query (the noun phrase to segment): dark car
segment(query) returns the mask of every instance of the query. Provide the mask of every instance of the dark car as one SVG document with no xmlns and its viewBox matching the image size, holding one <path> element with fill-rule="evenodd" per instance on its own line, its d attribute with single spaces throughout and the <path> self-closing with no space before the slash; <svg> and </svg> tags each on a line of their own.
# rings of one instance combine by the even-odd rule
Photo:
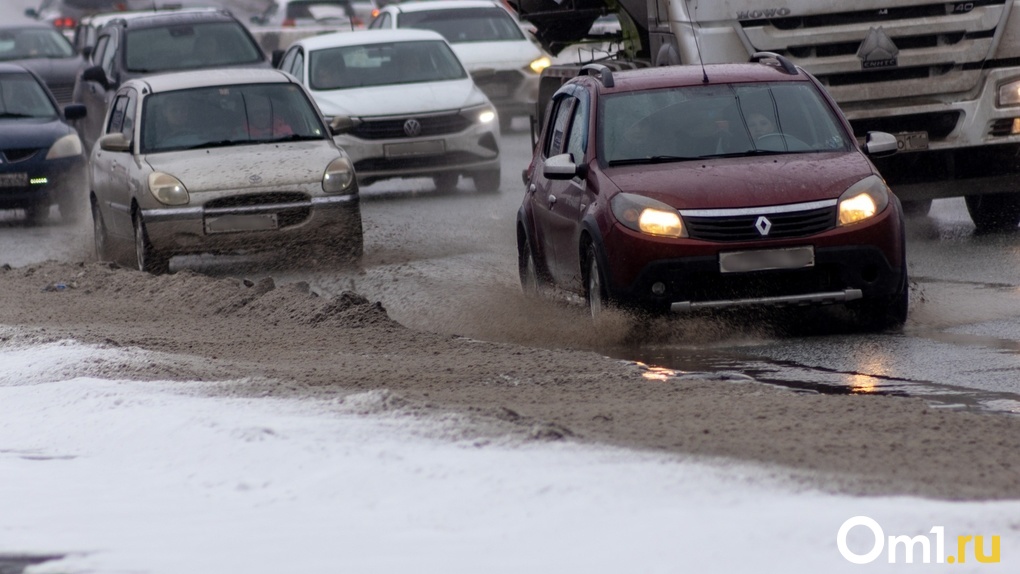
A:
<svg viewBox="0 0 1020 574">
<path fill-rule="evenodd" d="M 527 190 L 517 223 L 520 277 L 526 292 L 535 293 L 550 286 L 584 296 L 595 317 L 608 305 L 664 313 L 746 306 L 844 304 L 870 328 L 903 324 L 907 315 L 908 291 L 902 208 L 867 156 L 895 153 L 895 137 L 872 131 L 862 150 L 835 102 L 811 75 L 775 54 L 756 54 L 752 63 L 705 66 L 676 66 L 614 73 L 604 66 L 590 64 L 555 93 L 531 163 L 524 173 Z"/>
<path fill-rule="evenodd" d="M 63 113 L 38 76 L 21 66 L 0 63 L 0 209 L 22 209 L 30 222 L 37 223 L 46 219 L 52 205 L 58 205 L 63 219 L 74 219 L 84 202 L 85 192 L 85 158 L 80 140 L 74 128 L 66 122 L 84 116 L 85 106 L 72 104 L 65 107 Z"/>
<path fill-rule="evenodd" d="M 87 119 L 79 128 L 86 147 L 89 151 L 102 130 L 102 123 L 112 96 L 123 82 L 129 79 L 160 73 L 209 68 L 248 67 L 271 68 L 271 62 L 244 25 L 228 11 L 217 9 L 195 9 L 189 10 L 126 14 L 105 24 L 100 31 L 90 58 L 91 65 L 80 74 L 74 92 L 75 101 L 84 103 L 88 109 Z"/>
<path fill-rule="evenodd" d="M 71 103 L 75 82 L 78 74 L 84 65 L 84 60 L 66 37 L 61 34 L 50 25 L 41 23 L 0 24 L 0 62 L 16 63 L 32 70 L 41 77 L 60 104 Z"/>
</svg>

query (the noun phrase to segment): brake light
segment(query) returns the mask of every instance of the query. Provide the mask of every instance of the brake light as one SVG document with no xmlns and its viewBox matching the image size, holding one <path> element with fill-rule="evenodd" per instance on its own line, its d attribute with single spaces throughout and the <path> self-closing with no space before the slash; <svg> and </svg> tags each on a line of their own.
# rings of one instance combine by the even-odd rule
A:
<svg viewBox="0 0 1020 574">
<path fill-rule="evenodd" d="M 380 10 L 378 9 L 373 9 L 371 13 L 372 18 L 378 17 L 379 13 L 380 15 Z"/>
<path fill-rule="evenodd" d="M 294 19 L 292 18 L 286 18 L 282 23 L 283 28 L 284 27 L 295 27 L 296 23 Z"/>
<path fill-rule="evenodd" d="M 56 28 L 61 29 L 72 29 L 76 27 L 77 23 L 75 19 L 70 17 L 60 17 L 53 20 L 53 24 Z"/>
</svg>

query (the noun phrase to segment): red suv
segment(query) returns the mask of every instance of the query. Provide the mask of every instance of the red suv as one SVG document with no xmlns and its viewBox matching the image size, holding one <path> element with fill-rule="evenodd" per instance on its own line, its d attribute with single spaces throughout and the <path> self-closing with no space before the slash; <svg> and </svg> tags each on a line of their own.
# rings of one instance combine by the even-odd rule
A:
<svg viewBox="0 0 1020 574">
<path fill-rule="evenodd" d="M 893 135 L 873 131 L 860 148 L 839 108 L 814 77 L 777 54 L 759 53 L 748 64 L 664 67 L 617 72 L 598 64 L 588 64 L 554 94 L 530 165 L 524 173 L 527 190 L 517 221 L 520 278 L 526 293 L 535 294 L 549 286 L 584 296 L 594 317 L 608 305 L 665 313 L 747 306 L 846 304 L 871 328 L 902 325 L 907 315 L 908 289 L 902 207 L 868 158 L 895 153 L 897 146 Z"/>
</svg>

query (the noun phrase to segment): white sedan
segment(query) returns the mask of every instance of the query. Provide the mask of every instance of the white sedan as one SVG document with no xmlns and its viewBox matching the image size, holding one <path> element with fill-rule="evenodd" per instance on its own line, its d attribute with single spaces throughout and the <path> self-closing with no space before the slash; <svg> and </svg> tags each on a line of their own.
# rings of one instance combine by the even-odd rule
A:
<svg viewBox="0 0 1020 574">
<path fill-rule="evenodd" d="M 284 55 L 279 67 L 305 84 L 336 134 L 335 141 L 352 157 L 359 182 L 363 185 L 387 178 L 431 177 L 439 189 L 454 189 L 462 175 L 471 178 L 479 191 L 497 191 L 500 183 L 499 122 L 494 106 L 472 80 L 447 42 L 439 33 L 425 30 L 389 30 L 348 32 L 309 37 L 294 43 Z"/>
</svg>

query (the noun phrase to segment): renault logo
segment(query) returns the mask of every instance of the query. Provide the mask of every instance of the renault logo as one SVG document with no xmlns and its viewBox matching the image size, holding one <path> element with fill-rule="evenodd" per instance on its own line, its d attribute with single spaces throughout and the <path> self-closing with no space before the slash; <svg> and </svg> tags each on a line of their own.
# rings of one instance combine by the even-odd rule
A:
<svg viewBox="0 0 1020 574">
<path fill-rule="evenodd" d="M 898 48 L 881 27 L 870 29 L 867 36 L 858 49 L 857 56 L 862 61 L 862 69 L 869 69 L 893 67 L 897 67 Z"/>
<path fill-rule="evenodd" d="M 411 118 L 404 122 L 403 128 L 406 135 L 410 137 L 415 137 L 420 135 L 421 131 L 421 126 L 420 122 L 416 119 Z"/>
<path fill-rule="evenodd" d="M 759 216 L 754 225 L 754 226 L 760 234 L 762 236 L 767 236 L 771 229 L 772 223 L 764 216 Z"/>
</svg>

